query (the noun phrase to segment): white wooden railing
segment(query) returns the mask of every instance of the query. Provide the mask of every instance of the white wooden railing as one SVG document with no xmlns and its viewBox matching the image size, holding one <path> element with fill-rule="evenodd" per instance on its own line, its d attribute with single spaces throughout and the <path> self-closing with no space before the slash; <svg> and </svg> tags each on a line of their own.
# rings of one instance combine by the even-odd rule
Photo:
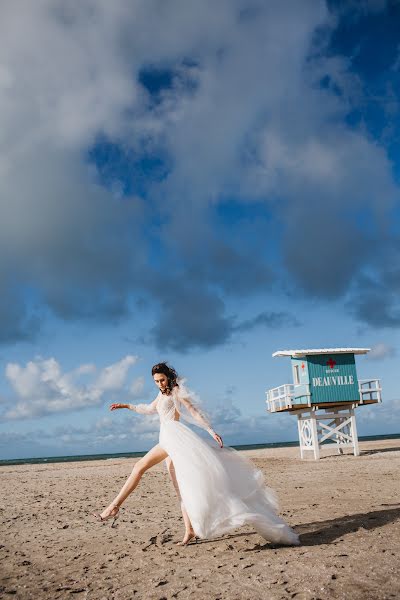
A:
<svg viewBox="0 0 400 600">
<path fill-rule="evenodd" d="M 285 384 L 278 387 L 271 389 L 266 392 L 267 396 L 267 403 L 268 411 L 273 412 L 287 408 L 292 407 L 292 400 L 294 392 L 294 384 Z"/>
<path fill-rule="evenodd" d="M 381 394 L 382 390 L 379 379 L 371 379 L 367 380 L 359 380 L 359 385 L 360 403 L 362 404 L 366 401 L 382 402 Z"/>
<path fill-rule="evenodd" d="M 294 407 L 293 402 L 295 388 L 295 384 L 285 384 L 271 389 L 266 392 L 267 398 L 267 410 L 270 412 L 274 412 L 285 409 Z M 367 401 L 382 402 L 380 380 L 378 379 L 370 379 L 368 380 L 359 380 L 359 385 L 360 405 Z M 308 396 L 310 401 L 310 390 L 308 390 Z"/>
</svg>

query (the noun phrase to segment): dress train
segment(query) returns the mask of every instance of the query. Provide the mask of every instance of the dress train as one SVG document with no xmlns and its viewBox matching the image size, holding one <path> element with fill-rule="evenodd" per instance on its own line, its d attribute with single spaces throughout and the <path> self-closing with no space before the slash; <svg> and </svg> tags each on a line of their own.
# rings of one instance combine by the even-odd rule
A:
<svg viewBox="0 0 400 600">
<path fill-rule="evenodd" d="M 211 538 L 219 536 L 243 525 L 250 525 L 263 537 L 268 541 L 280 544 L 299 545 L 298 535 L 277 515 L 277 500 L 273 490 L 265 486 L 263 475 L 252 463 L 232 448 L 219 448 L 212 445 L 181 422 L 174 420 L 161 421 L 159 443 L 172 459 L 183 502 L 197 536 L 201 538 Z"/>
</svg>

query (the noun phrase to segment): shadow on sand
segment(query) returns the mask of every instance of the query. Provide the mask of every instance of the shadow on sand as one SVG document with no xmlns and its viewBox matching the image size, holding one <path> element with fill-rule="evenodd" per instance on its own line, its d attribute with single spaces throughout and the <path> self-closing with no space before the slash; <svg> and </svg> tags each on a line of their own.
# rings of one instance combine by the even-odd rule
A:
<svg viewBox="0 0 400 600">
<path fill-rule="evenodd" d="M 366 455 L 364 456 L 382 453 L 387 452 L 400 452 L 400 447 L 394 447 L 392 448 L 387 448 L 377 449 L 365 451 L 361 451 L 361 456 Z"/>
<path fill-rule="evenodd" d="M 360 529 L 371 530 L 378 528 L 395 521 L 400 518 L 400 508 L 399 504 L 394 504 L 392 508 L 345 516 L 334 519 L 301 525 L 295 528 L 296 532 L 300 535 L 300 541 L 303 546 L 311 546 L 331 543 L 335 540 L 349 533 L 355 532 Z"/>
<path fill-rule="evenodd" d="M 400 504 L 386 505 L 381 506 L 389 506 L 390 508 L 363 513 L 348 515 L 329 520 L 313 522 L 299 525 L 293 528 L 300 537 L 300 546 L 315 546 L 319 545 L 330 544 L 347 534 L 356 532 L 360 529 L 371 530 L 378 528 L 400 519 Z M 254 535 L 259 535 L 255 532 L 240 533 L 222 536 L 211 540 L 198 540 L 198 544 L 210 544 L 220 541 L 228 541 L 240 537 L 246 537 L 250 538 Z M 257 544 L 251 548 L 245 549 L 245 553 L 263 549 L 268 550 L 275 548 L 281 548 L 288 547 L 267 542 L 264 544 Z"/>
<path fill-rule="evenodd" d="M 319 460 L 335 459 L 339 460 L 345 456 L 354 456 L 353 451 L 349 450 L 346 451 L 342 454 L 338 453 L 333 444 L 325 444 L 321 446 L 322 451 L 327 450 L 332 450 L 332 453 L 328 454 L 321 454 Z M 390 448 L 385 448 L 370 450 L 360 450 L 360 456 L 366 456 L 388 452 L 400 452 L 400 447 L 388 447 Z M 315 462 L 312 456 L 308 456 L 306 455 L 305 459 L 309 462 Z"/>
<path fill-rule="evenodd" d="M 293 527 L 300 538 L 300 547 L 308 547 L 334 543 L 338 539 L 347 534 L 355 532 L 360 529 L 371 530 L 381 527 L 389 523 L 394 522 L 400 518 L 400 504 L 387 505 L 383 504 L 382 506 L 389 506 L 393 508 L 345 516 L 329 520 L 308 523 Z M 277 548 L 285 548 L 289 547 L 270 543 L 256 545 L 243 551 L 248 552 L 263 550 L 269 550 Z M 250 536 L 253 534 L 238 534 Z M 234 535 L 230 537 L 238 537 Z"/>
<path fill-rule="evenodd" d="M 331 543 L 347 534 L 357 532 L 359 529 L 372 530 L 393 522 L 400 519 L 400 504 L 392 504 L 390 508 L 340 517 L 334 519 L 308 523 L 293 527 L 299 536 L 301 546 L 317 546 Z M 246 551 L 284 547 L 268 543 L 263 545 L 257 545 L 253 548 Z"/>
</svg>

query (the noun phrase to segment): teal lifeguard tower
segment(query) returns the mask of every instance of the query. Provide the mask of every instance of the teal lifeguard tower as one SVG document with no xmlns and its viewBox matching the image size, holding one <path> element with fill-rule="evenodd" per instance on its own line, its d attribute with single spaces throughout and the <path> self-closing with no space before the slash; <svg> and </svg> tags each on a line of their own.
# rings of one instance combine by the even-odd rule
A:
<svg viewBox="0 0 400 600">
<path fill-rule="evenodd" d="M 344 447 L 352 447 L 355 457 L 359 455 L 356 421 L 354 411 L 358 406 L 382 402 L 380 380 L 376 379 L 358 380 L 354 355 L 365 354 L 371 349 L 365 348 L 328 348 L 326 349 L 308 349 L 277 351 L 271 356 L 276 357 L 291 357 L 293 380 L 294 384 L 285 384 L 267 391 L 267 410 L 272 413 L 285 411 L 297 415 L 301 459 L 306 451 L 312 451 L 315 459 L 319 459 L 321 445 L 325 442 L 333 442 L 341 454 Z"/>
</svg>

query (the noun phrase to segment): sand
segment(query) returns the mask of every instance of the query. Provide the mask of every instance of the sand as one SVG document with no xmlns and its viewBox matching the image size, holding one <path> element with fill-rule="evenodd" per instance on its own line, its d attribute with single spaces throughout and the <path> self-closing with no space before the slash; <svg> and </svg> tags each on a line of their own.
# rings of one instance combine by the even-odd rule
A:
<svg viewBox="0 0 400 600">
<path fill-rule="evenodd" d="M 208 540 L 182 548 L 174 544 L 183 536 L 183 526 L 174 491 L 163 464 L 146 473 L 135 493 L 124 504 L 118 524 L 114 527 L 91 520 L 90 511 L 102 509 L 123 483 L 135 460 L 119 459 L 61 464 L 5 466 L 0 468 L 0 596 L 6 598 L 62 599 L 69 598 L 101 600 L 142 598 L 149 599 L 285 599 L 379 599 L 400 598 L 400 501 L 399 494 L 400 440 L 360 443 L 361 456 L 337 455 L 332 448 L 326 449 L 320 462 L 300 460 L 297 447 L 245 452 L 264 473 L 267 481 L 280 497 L 281 513 L 300 535 L 301 547 L 274 547 L 247 527 L 215 540 Z"/>
</svg>

